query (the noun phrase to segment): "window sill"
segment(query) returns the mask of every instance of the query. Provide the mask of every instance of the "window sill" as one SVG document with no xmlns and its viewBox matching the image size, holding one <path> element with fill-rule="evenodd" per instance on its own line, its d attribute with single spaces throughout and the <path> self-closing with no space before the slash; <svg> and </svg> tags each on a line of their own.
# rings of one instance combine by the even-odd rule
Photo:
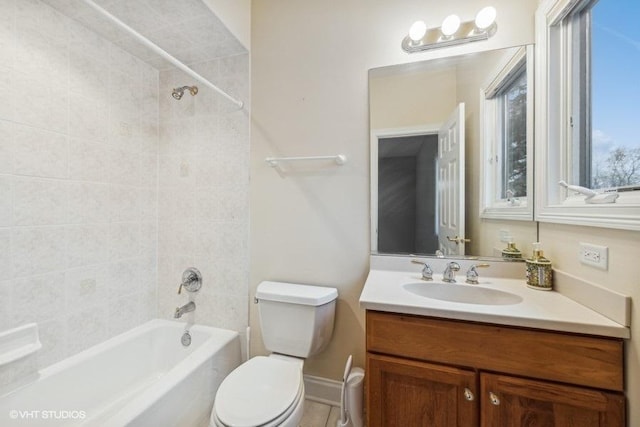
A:
<svg viewBox="0 0 640 427">
<path fill-rule="evenodd" d="M 525 201 L 522 205 L 516 206 L 508 206 L 505 202 L 504 206 L 495 206 L 483 208 L 480 213 L 480 218 L 487 219 L 510 220 L 529 221 L 533 221 L 533 212 Z"/>
<path fill-rule="evenodd" d="M 539 209 L 535 216 L 536 221 L 574 225 L 598 227 L 640 231 L 640 206 L 634 205 L 614 203 L 615 204 L 601 204 L 563 205 L 547 206 Z"/>
</svg>

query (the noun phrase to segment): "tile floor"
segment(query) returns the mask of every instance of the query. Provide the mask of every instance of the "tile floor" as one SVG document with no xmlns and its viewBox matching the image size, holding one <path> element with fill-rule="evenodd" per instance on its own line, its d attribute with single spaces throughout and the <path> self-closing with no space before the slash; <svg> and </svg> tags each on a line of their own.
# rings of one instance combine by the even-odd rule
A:
<svg viewBox="0 0 640 427">
<path fill-rule="evenodd" d="M 300 423 L 299 427 L 336 427 L 336 424 L 340 416 L 340 408 L 308 400 L 306 399 L 303 417 Z"/>
</svg>

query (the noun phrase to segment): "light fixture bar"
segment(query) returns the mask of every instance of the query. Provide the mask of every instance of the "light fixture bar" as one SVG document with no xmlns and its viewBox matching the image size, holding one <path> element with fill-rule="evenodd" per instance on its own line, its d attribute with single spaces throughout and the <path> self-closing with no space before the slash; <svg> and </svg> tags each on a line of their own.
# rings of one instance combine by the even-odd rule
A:
<svg viewBox="0 0 640 427">
<path fill-rule="evenodd" d="M 444 37 L 440 28 L 432 28 L 427 30 L 424 36 L 421 40 L 415 41 L 408 36 L 405 37 L 402 42 L 402 49 L 409 53 L 414 53 L 434 49 L 448 47 L 471 42 L 486 40 L 495 34 L 497 27 L 495 23 L 485 30 L 481 30 L 476 27 L 474 19 L 470 21 L 462 22 L 456 33 L 448 37 Z"/>
</svg>

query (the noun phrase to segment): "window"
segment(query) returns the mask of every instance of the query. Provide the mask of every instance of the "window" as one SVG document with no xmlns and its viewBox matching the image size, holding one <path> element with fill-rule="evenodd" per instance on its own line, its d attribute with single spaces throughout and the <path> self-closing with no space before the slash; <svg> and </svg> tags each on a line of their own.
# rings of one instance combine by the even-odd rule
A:
<svg viewBox="0 0 640 427">
<path fill-rule="evenodd" d="M 501 198 L 507 200 L 514 198 L 526 197 L 527 193 L 526 177 L 527 173 L 527 120 L 526 116 L 527 106 L 527 90 L 526 69 L 523 63 L 516 72 L 512 81 L 497 95 L 499 114 L 498 118 L 500 131 L 499 141 L 502 157 L 500 191 Z"/>
<path fill-rule="evenodd" d="M 640 139 L 636 130 L 640 112 L 640 86 L 637 82 L 637 71 L 640 67 L 637 42 L 640 38 L 640 27 L 635 24 L 640 12 L 640 2 L 633 0 L 543 0 L 536 14 L 536 39 L 540 54 L 537 61 L 536 74 L 536 96 L 539 101 L 536 117 L 536 220 L 545 221 L 640 230 Z M 560 181 L 588 188 L 598 193 L 617 192 L 618 197 L 608 198 L 609 203 L 598 204 L 589 198 L 559 186 Z"/>
<path fill-rule="evenodd" d="M 528 171 L 532 162 L 532 99 L 530 92 L 532 73 L 527 71 L 533 60 L 533 48 L 529 47 L 520 49 L 499 61 L 480 94 L 481 125 L 481 140 L 483 148 L 483 194 L 481 198 L 481 217 L 486 218 L 532 220 L 531 186 L 532 180 Z"/>
<path fill-rule="evenodd" d="M 629 188 L 640 185 L 640 139 L 637 135 L 637 120 L 640 116 L 640 87 L 637 82 L 637 71 L 640 66 L 637 41 L 640 37 L 640 31 L 636 21 L 640 13 L 640 4 L 635 0 L 594 0 L 582 2 L 561 24 L 569 36 L 567 49 L 573 68 L 567 78 L 571 80 L 570 91 L 571 107 L 569 119 L 572 152 L 571 181 L 582 186 L 593 189 Z"/>
</svg>

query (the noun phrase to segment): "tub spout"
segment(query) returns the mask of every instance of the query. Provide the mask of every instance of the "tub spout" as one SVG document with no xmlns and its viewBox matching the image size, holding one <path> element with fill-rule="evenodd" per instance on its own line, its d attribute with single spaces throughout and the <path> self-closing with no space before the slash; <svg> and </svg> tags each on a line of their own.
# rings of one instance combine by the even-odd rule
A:
<svg viewBox="0 0 640 427">
<path fill-rule="evenodd" d="M 188 303 L 181 307 L 177 307 L 174 314 L 174 318 L 180 318 L 183 314 L 194 311 L 196 307 L 194 302 L 192 301 Z"/>
</svg>

